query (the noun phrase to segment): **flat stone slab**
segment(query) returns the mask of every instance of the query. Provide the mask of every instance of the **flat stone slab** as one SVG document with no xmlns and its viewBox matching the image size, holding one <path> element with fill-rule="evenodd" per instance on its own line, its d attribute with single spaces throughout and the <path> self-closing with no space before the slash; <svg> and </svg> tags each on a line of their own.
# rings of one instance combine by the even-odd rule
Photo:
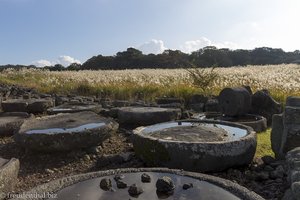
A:
<svg viewBox="0 0 300 200">
<path fill-rule="evenodd" d="M 157 168 L 148 168 L 130 169 L 120 169 L 96 172 L 68 177 L 57 180 L 51 182 L 37 187 L 25 193 L 26 194 L 57 194 L 55 199 L 62 200 L 76 199 L 81 200 L 108 199 L 112 200 L 127 199 L 139 199 L 148 200 L 171 199 L 207 200 L 205 199 L 216 200 L 222 199 L 225 200 L 263 200 L 263 198 L 251 191 L 237 184 L 227 180 L 212 176 L 196 173 L 187 172 L 180 170 L 176 170 Z M 173 182 L 174 186 L 170 193 L 159 192 L 157 181 L 162 178 Z M 147 174 L 150 178 L 150 182 L 143 182 L 141 178 L 143 174 Z M 133 195 L 129 188 L 133 188 L 133 186 L 140 189 L 137 195 Z M 183 189 L 185 184 L 191 186 L 189 189 Z M 108 182 L 107 187 L 104 188 L 104 182 Z M 118 186 L 121 181 L 122 183 L 122 187 Z M 100 182 L 103 183 L 101 189 Z"/>
<path fill-rule="evenodd" d="M 17 179 L 20 166 L 19 160 L 14 158 L 10 159 L 11 160 L 4 159 L 0 157 L 0 200 L 5 199 L 5 197 L 8 193 L 12 192 L 15 186 L 18 181 L 18 179 Z"/>
<path fill-rule="evenodd" d="M 41 113 L 46 112 L 48 108 L 52 107 L 53 105 L 54 104 L 52 99 L 12 99 L 1 102 L 1 104 L 3 112 L 20 112 L 37 113 Z"/>
<path fill-rule="evenodd" d="M 178 122 L 170 122 L 144 127 L 139 127 L 133 131 L 132 139 L 135 152 L 139 156 L 150 166 L 160 166 L 183 169 L 193 171 L 199 171 L 203 172 L 212 171 L 220 171 L 232 167 L 250 164 L 256 151 L 256 133 L 250 127 L 235 123 L 221 121 L 203 120 L 183 120 Z"/>
<path fill-rule="evenodd" d="M 0 113 L 0 136 L 7 136 L 12 135 L 17 132 L 22 124 L 23 124 L 24 120 L 29 118 L 31 116 L 27 113 L 23 112 L 11 112 L 9 113 Z"/>
<path fill-rule="evenodd" d="M 38 151 L 68 151 L 74 149 L 91 147 L 92 146 L 96 146 L 115 133 L 118 128 L 118 123 L 111 119 L 102 117 L 91 111 L 84 111 L 86 112 L 70 113 L 60 114 L 48 116 L 27 120 L 22 125 L 18 133 L 14 135 L 15 141 L 20 145 L 26 148 Z"/>
<path fill-rule="evenodd" d="M 181 115 L 181 110 L 179 109 L 170 108 L 148 107 L 125 107 L 118 109 L 118 119 L 120 123 L 125 125 L 128 126 L 132 126 L 134 127 L 148 125 L 164 122 L 180 119 Z"/>
<path fill-rule="evenodd" d="M 85 111 L 92 111 L 96 113 L 98 113 L 101 111 L 102 107 L 101 105 L 92 103 L 66 103 L 52 108 L 49 108 L 47 111 L 48 114 L 68 113 L 73 113 Z"/>
</svg>

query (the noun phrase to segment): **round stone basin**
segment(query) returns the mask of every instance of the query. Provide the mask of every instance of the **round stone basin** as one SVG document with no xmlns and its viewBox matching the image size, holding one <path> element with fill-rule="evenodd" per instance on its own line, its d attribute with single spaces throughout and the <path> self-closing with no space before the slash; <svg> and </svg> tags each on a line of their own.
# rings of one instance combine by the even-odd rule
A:
<svg viewBox="0 0 300 200">
<path fill-rule="evenodd" d="M 67 113 L 72 113 L 86 111 L 92 111 L 96 113 L 99 113 L 102 107 L 98 104 L 88 103 L 65 103 L 67 104 L 62 104 L 62 105 L 47 109 L 47 113 L 50 114 Z"/>
<path fill-rule="evenodd" d="M 135 152 L 150 166 L 160 166 L 183 169 L 191 171 L 200 171 L 204 172 L 211 171 L 220 171 L 232 167 L 250 164 L 254 156 L 256 149 L 256 134 L 252 128 L 236 123 L 222 121 L 206 120 L 185 120 L 183 121 L 163 123 L 145 127 L 139 127 L 133 131 L 132 139 Z"/>
<path fill-rule="evenodd" d="M 27 113 L 23 112 L 10 112 L 6 113 L 0 113 L 0 136 L 7 136 L 12 135 L 17 132 L 24 121 L 26 119 L 30 117 L 31 116 Z"/>
<path fill-rule="evenodd" d="M 204 113 L 196 116 L 195 118 L 201 119 L 205 119 L 218 120 L 231 122 L 238 123 L 248 126 L 252 127 L 256 132 L 262 132 L 266 130 L 267 128 L 267 119 L 262 116 L 250 114 L 242 115 L 244 116 L 233 117 L 225 116 L 220 113 Z"/>
<path fill-rule="evenodd" d="M 237 184 L 227 180 L 207 175 L 176 170 L 155 168 L 146 168 L 144 169 L 120 169 L 96 172 L 69 177 L 50 182 L 28 191 L 29 194 L 41 194 L 45 193 L 50 194 L 57 194 L 56 199 L 59 200 L 67 200 L 71 199 L 82 200 L 108 199 L 112 200 L 129 199 L 151 200 L 168 199 L 208 200 L 237 200 L 241 199 L 246 200 L 261 200 L 262 198 L 258 195 Z M 156 186 L 156 180 L 165 176 L 171 177 L 175 187 L 172 193 L 166 194 L 157 191 Z M 143 189 L 143 192 L 139 195 L 131 196 L 128 191 L 128 187 L 135 184 Z M 104 190 L 100 188 L 100 181 L 106 178 L 111 180 L 112 186 L 111 190 Z M 124 188 L 118 188 L 114 179 L 118 175 L 122 177 L 122 181 L 128 185 Z M 146 183 L 141 181 L 141 175 L 145 173 L 150 176 L 151 182 Z M 191 184 L 194 186 L 188 189 L 183 189 L 183 184 Z"/>
<path fill-rule="evenodd" d="M 135 127 L 147 125 L 150 125 L 163 122 L 175 120 L 179 119 L 181 116 L 181 110 L 179 109 L 170 108 L 148 107 L 123 107 L 118 109 L 118 119 L 121 124 L 126 126 Z"/>
<path fill-rule="evenodd" d="M 118 130 L 118 124 L 111 119 L 102 117 L 93 112 L 85 111 L 86 112 L 60 114 L 48 116 L 27 120 L 24 122 L 19 131 L 14 138 L 20 145 L 26 148 L 39 151 L 66 151 L 78 148 L 84 148 L 98 145 Z"/>
</svg>

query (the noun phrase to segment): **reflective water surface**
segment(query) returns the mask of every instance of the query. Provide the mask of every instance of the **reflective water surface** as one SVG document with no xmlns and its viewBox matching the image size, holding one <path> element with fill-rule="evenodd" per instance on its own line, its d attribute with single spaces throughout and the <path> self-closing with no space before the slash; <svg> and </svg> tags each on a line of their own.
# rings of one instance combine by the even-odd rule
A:
<svg viewBox="0 0 300 200">
<path fill-rule="evenodd" d="M 223 134 L 225 130 L 226 132 L 226 137 L 224 137 L 224 140 L 227 141 L 238 140 L 238 139 L 247 135 L 247 130 L 245 129 L 240 128 L 231 126 L 224 125 L 216 123 L 208 123 L 188 122 L 180 122 L 182 123 L 174 122 L 166 122 L 168 123 L 164 123 L 148 126 L 142 129 L 141 133 L 145 135 L 151 135 L 152 133 L 161 131 L 161 135 L 162 134 L 166 131 L 162 131 L 162 130 L 171 129 L 177 127 L 181 127 L 183 135 L 184 133 L 184 127 L 188 127 L 186 128 L 193 127 L 202 126 L 206 129 L 211 127 L 213 131 L 217 129 L 216 128 L 220 130 L 219 132 Z M 201 132 L 200 130 L 197 134 L 201 136 Z M 172 140 L 172 138 L 169 139 Z"/>
<path fill-rule="evenodd" d="M 151 177 L 151 183 L 142 183 L 141 178 L 142 172 L 138 173 L 124 173 L 125 177 L 123 180 L 129 186 L 133 184 L 137 184 L 143 188 L 144 192 L 138 196 L 133 197 L 129 195 L 128 188 L 123 189 L 119 189 L 116 187 L 116 183 L 114 179 L 113 180 L 114 176 L 110 176 L 92 179 L 75 184 L 65 188 L 58 192 L 58 196 L 57 200 L 126 200 L 130 199 L 149 200 L 157 200 L 161 199 L 174 200 L 236 200 L 241 199 L 233 194 L 217 186 L 207 182 L 188 177 L 165 173 L 148 173 Z M 162 177 L 167 176 L 171 177 L 176 187 L 172 195 L 167 195 L 157 194 L 155 186 L 157 179 Z M 102 178 L 110 178 L 112 182 L 113 191 L 106 191 L 102 190 L 99 186 L 100 182 Z M 183 190 L 182 187 L 185 183 L 189 184 L 192 183 L 193 187 L 187 190 Z"/>
<path fill-rule="evenodd" d="M 26 131 L 25 134 L 53 134 L 62 133 L 75 132 L 79 132 L 90 129 L 98 128 L 105 125 L 105 123 L 101 122 L 103 123 L 90 123 L 75 127 L 71 128 L 55 128 L 41 129 L 37 129 Z"/>
</svg>

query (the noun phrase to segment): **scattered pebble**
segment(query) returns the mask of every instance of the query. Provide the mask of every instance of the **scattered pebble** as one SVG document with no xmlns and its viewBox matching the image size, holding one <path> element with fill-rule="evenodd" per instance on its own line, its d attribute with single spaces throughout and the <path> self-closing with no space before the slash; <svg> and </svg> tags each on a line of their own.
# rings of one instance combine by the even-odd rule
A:
<svg viewBox="0 0 300 200">
<path fill-rule="evenodd" d="M 191 183 L 185 183 L 182 188 L 185 190 L 187 190 L 191 188 L 193 188 L 193 184 Z"/>
<path fill-rule="evenodd" d="M 135 196 L 139 195 L 144 192 L 143 189 L 135 184 L 134 184 L 130 186 L 128 190 L 128 193 L 133 196 Z"/>
<path fill-rule="evenodd" d="M 163 176 L 163 177 L 158 179 L 156 183 L 156 187 L 158 192 L 167 193 L 172 193 L 174 191 L 175 187 L 175 186 L 171 178 L 167 176 Z"/>
<path fill-rule="evenodd" d="M 101 180 L 100 183 L 100 188 L 106 191 L 110 190 L 112 188 L 112 184 L 110 179 L 106 178 L 105 178 Z"/>
<path fill-rule="evenodd" d="M 144 183 L 150 183 L 151 182 L 151 178 L 149 174 L 143 173 L 141 176 L 141 181 Z"/>
<path fill-rule="evenodd" d="M 121 189 L 126 188 L 127 188 L 127 184 L 121 180 L 119 180 L 115 183 L 117 184 L 117 188 Z"/>
</svg>

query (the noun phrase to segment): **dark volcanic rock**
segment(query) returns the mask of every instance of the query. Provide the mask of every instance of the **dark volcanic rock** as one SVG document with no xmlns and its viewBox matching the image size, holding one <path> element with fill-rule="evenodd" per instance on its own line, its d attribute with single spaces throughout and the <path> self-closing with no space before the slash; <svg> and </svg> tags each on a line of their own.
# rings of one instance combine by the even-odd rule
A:
<svg viewBox="0 0 300 200">
<path fill-rule="evenodd" d="M 139 186 L 138 186 L 135 184 L 134 184 L 130 186 L 128 190 L 128 193 L 132 196 L 137 196 L 141 194 L 142 192 L 143 194 L 143 189 Z"/>
<path fill-rule="evenodd" d="M 158 179 L 156 183 L 156 188 L 158 192 L 166 193 L 169 194 L 167 193 L 172 193 L 174 191 L 175 187 L 175 186 L 171 178 L 167 176 L 165 176 L 163 177 Z"/>
<path fill-rule="evenodd" d="M 106 178 L 105 178 L 101 180 L 100 183 L 100 188 L 106 191 L 111 189 L 112 188 L 112 184 L 110 179 Z"/>
</svg>

